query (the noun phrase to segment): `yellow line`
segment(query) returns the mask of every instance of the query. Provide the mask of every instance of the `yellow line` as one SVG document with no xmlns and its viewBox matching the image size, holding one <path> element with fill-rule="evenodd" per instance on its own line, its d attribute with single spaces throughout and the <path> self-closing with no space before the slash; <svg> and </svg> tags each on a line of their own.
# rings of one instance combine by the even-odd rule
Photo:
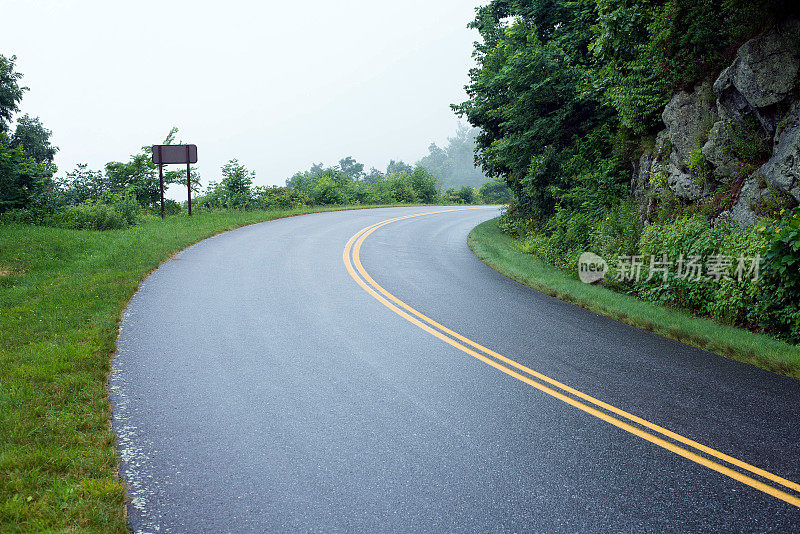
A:
<svg viewBox="0 0 800 534">
<path fill-rule="evenodd" d="M 362 229 L 348 241 L 343 254 L 343 259 L 349 274 L 362 288 L 387 307 L 413 324 L 460 350 L 505 373 L 581 410 L 679 455 L 800 508 L 800 498 L 785 492 L 676 445 L 559 392 L 475 351 L 442 333 L 443 332 L 536 378 L 615 414 L 684 444 L 790 489 L 800 491 L 800 485 L 770 472 L 751 465 L 631 414 L 570 387 L 499 354 L 445 327 L 414 309 L 387 291 L 373 280 L 360 263 L 360 248 L 366 238 L 378 228 L 399 220 L 426 215 L 476 208 L 457 208 L 409 215 L 382 221 Z M 364 280 L 360 278 L 353 268 L 350 256 L 351 248 L 353 252 L 353 262 Z"/>
</svg>

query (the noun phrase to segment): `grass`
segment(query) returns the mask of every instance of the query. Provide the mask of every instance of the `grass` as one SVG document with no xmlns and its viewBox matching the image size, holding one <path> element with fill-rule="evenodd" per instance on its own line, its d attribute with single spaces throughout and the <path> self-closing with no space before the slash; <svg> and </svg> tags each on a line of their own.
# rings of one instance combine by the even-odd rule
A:
<svg viewBox="0 0 800 534">
<path fill-rule="evenodd" d="M 719 324 L 707 318 L 696 317 L 683 311 L 640 300 L 632 296 L 615 292 L 602 286 L 585 284 L 569 276 L 561 270 L 515 248 L 513 238 L 501 232 L 496 219 L 484 222 L 473 229 L 468 238 L 470 248 L 485 263 L 503 275 L 539 291 L 617 320 L 699 348 L 793 377 L 800 377 L 800 348 L 768 336 L 729 326 Z"/>
<path fill-rule="evenodd" d="M 299 214 L 345 208 L 337 207 L 287 211 L 223 212 L 154 219 L 124 230 L 106 231 L 81 231 L 13 224 L 0 225 L 0 532 L 56 531 L 123 532 L 127 529 L 124 511 L 125 489 L 116 476 L 118 466 L 110 420 L 107 384 L 121 313 L 145 277 L 171 255 L 204 238 L 251 223 Z"/>
</svg>

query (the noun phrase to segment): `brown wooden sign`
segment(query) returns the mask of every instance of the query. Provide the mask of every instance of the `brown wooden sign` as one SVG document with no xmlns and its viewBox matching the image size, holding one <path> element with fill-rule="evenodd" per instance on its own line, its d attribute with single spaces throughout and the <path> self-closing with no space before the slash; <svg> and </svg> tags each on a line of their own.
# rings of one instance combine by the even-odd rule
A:
<svg viewBox="0 0 800 534">
<path fill-rule="evenodd" d="M 164 219 L 164 194 L 163 165 L 168 164 L 185 164 L 186 168 L 188 199 L 188 215 L 192 216 L 191 191 L 191 182 L 190 165 L 197 162 L 197 147 L 193 144 L 186 145 L 152 145 L 152 162 L 158 166 L 159 170 L 160 192 L 161 218 Z"/>
<path fill-rule="evenodd" d="M 193 144 L 187 145 L 152 145 L 152 162 L 155 164 L 192 164 L 197 163 L 197 146 Z"/>
</svg>

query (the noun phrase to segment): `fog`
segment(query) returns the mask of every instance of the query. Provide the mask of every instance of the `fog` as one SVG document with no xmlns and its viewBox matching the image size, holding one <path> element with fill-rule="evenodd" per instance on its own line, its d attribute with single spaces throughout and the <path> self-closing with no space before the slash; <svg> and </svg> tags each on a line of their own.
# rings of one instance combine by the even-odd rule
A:
<svg viewBox="0 0 800 534">
<path fill-rule="evenodd" d="M 16 70 L 24 75 L 22 83 L 30 88 L 21 102 L 21 112 L 40 117 L 60 150 L 55 159 L 61 176 L 82 161 L 97 170 L 111 160 L 124 161 L 141 146 L 160 143 L 174 125 L 180 129 L 179 140 L 198 145 L 200 173 L 205 184 L 218 178 L 223 162 L 235 157 L 256 172 L 258 185 L 283 184 L 288 176 L 317 162 L 332 164 L 348 154 L 369 166 L 385 169 L 390 158 L 413 162 L 426 154 L 430 142 L 444 143 L 454 132 L 458 121 L 448 105 L 464 100 L 471 50 L 478 33 L 466 28 L 479 1 L 452 0 L 391 2 L 357 1 L 258 2 L 144 1 L 140 2 L 7 0 L 3 2 L 4 23 L 0 41 L 0 54 L 18 56 Z"/>
</svg>

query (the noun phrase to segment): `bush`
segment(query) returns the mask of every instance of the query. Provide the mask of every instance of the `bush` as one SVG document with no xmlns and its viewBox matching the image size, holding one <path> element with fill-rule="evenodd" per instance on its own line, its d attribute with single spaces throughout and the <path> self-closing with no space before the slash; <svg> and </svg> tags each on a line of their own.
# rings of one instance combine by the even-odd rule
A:
<svg viewBox="0 0 800 534">
<path fill-rule="evenodd" d="M 257 186 L 253 188 L 252 200 L 249 206 L 252 209 L 290 209 L 302 207 L 311 203 L 310 198 L 304 194 L 291 188 L 275 186 L 268 187 L 264 186 Z"/>
<path fill-rule="evenodd" d="M 800 279 L 800 210 L 796 210 L 793 214 L 765 231 L 769 236 L 769 243 L 764 258 L 762 285 L 761 320 L 766 330 L 777 336 L 793 343 L 800 343 Z"/>
<path fill-rule="evenodd" d="M 538 227 L 532 219 L 518 223 L 519 228 L 529 227 L 524 238 L 520 241 L 519 248 L 524 252 L 533 254 L 543 260 L 573 275 L 576 273 L 576 268 L 579 256 L 589 248 L 590 236 L 592 229 L 597 223 L 593 217 L 583 212 L 571 212 L 560 207 L 554 216 L 542 227 Z"/>
<path fill-rule="evenodd" d="M 401 203 L 414 203 L 419 201 L 416 193 L 407 174 L 404 172 L 393 174 L 387 177 L 389 181 L 389 187 L 393 201 Z"/>
<path fill-rule="evenodd" d="M 707 308 L 714 318 L 724 323 L 745 326 L 755 326 L 759 321 L 760 309 L 759 300 L 765 296 L 759 283 L 751 276 L 734 277 L 721 280 Z M 735 267 L 739 257 L 752 258 L 763 254 L 767 244 L 767 240 L 759 229 L 754 226 L 746 230 L 735 228 L 723 238 L 721 253 L 731 257 Z"/>
<path fill-rule="evenodd" d="M 52 220 L 54 225 L 72 229 L 106 230 L 124 228 L 137 224 L 141 214 L 141 207 L 130 190 L 122 193 L 105 193 L 97 200 L 87 200 L 75 205 L 68 206 L 53 215 Z"/>
<path fill-rule="evenodd" d="M 643 228 L 636 206 L 630 201 L 623 201 L 610 210 L 605 218 L 601 219 L 593 228 L 589 239 L 591 251 L 603 257 L 612 267 L 620 255 L 631 255 L 637 253 Z"/>
<path fill-rule="evenodd" d="M 66 228 L 75 229 L 103 230 L 118 229 L 124 228 L 128 226 L 121 214 L 114 210 L 112 206 L 104 203 L 91 200 L 87 200 L 77 205 L 69 206 L 60 214 L 60 220 L 58 225 Z"/>
<path fill-rule="evenodd" d="M 416 166 L 410 174 L 410 184 L 419 202 L 426 203 L 432 203 L 435 199 L 437 195 L 437 182 L 435 177 L 422 167 Z"/>
<path fill-rule="evenodd" d="M 693 256 L 697 256 L 697 264 L 704 265 L 710 256 L 721 253 L 724 235 L 722 229 L 712 228 L 707 221 L 700 217 L 678 218 L 674 223 L 652 224 L 644 229 L 640 243 L 640 253 L 645 264 L 640 281 L 633 284 L 640 297 L 649 300 L 711 314 L 710 306 L 719 282 L 707 279 L 704 272 L 700 272 L 700 279 L 684 279 L 674 276 L 677 266 L 673 265 L 670 271 L 670 275 L 665 282 L 659 272 L 649 281 L 649 262 L 652 255 L 658 262 L 665 253 L 670 261 L 675 262 L 682 256 L 686 262 Z"/>
<path fill-rule="evenodd" d="M 329 176 L 323 175 L 313 183 L 308 194 L 314 205 L 336 205 L 346 203 L 347 199 L 344 192 L 334 180 Z"/>
</svg>

